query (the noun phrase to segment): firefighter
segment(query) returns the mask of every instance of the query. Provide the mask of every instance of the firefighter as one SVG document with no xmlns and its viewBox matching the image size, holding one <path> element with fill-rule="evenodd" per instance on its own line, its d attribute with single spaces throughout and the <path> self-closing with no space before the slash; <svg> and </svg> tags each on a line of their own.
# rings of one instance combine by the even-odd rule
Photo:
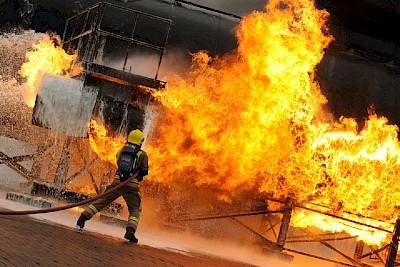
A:
<svg viewBox="0 0 400 267">
<path fill-rule="evenodd" d="M 105 192 L 116 186 L 130 177 L 139 170 L 138 176 L 125 186 L 99 199 L 88 206 L 81 214 L 77 222 L 76 230 L 82 230 L 86 221 L 116 199 L 122 195 L 127 204 L 129 212 L 128 222 L 127 222 L 125 238 L 134 243 L 138 243 L 138 239 L 135 236 L 141 213 L 141 196 L 139 186 L 139 184 L 148 173 L 148 157 L 145 151 L 141 150 L 141 146 L 144 140 L 144 134 L 139 130 L 134 130 L 129 133 L 128 140 L 122 149 L 118 151 L 116 155 L 118 167 L 112 184 L 108 186 Z M 126 168 L 131 168 L 128 174 Z"/>
</svg>

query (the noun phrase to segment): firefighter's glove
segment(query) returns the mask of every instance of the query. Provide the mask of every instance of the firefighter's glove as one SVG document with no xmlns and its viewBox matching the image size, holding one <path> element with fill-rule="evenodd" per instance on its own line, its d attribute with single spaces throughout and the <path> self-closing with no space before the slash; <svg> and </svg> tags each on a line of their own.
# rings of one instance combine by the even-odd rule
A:
<svg viewBox="0 0 400 267">
<path fill-rule="evenodd" d="M 143 171 L 139 171 L 139 173 L 137 177 L 136 176 L 137 181 L 141 182 L 143 179 L 143 177 L 147 175 L 147 172 Z"/>
<path fill-rule="evenodd" d="M 119 174 L 120 178 L 120 182 L 122 182 L 126 181 L 129 177 L 126 175 Z"/>
</svg>

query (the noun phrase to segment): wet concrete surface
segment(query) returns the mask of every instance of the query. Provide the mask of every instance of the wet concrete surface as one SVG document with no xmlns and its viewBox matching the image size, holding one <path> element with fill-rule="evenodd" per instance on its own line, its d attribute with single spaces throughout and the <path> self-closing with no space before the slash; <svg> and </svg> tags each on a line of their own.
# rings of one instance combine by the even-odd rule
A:
<svg viewBox="0 0 400 267">
<path fill-rule="evenodd" d="M 160 249 L 140 244 L 140 239 L 138 244 L 131 244 L 122 240 L 108 236 L 90 232 L 80 233 L 70 228 L 56 224 L 39 220 L 26 216 L 18 216 L 0 215 L 0 266 L 217 266 L 221 267 L 226 266 L 253 266 L 244 263 L 240 263 L 208 255 L 181 253 L 173 251 Z"/>
</svg>

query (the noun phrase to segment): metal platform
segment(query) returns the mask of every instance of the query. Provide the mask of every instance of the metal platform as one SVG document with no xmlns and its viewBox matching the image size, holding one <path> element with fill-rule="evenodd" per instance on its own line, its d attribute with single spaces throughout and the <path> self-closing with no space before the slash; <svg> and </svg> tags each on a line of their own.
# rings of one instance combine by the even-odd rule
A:
<svg viewBox="0 0 400 267">
<path fill-rule="evenodd" d="M 112 134 L 126 136 L 131 130 L 138 129 L 143 130 L 145 110 L 151 99 L 150 90 L 157 90 L 165 87 L 165 82 L 158 79 L 160 68 L 172 23 L 170 19 L 152 15 L 105 2 L 101 2 L 73 16 L 67 20 L 63 36 L 62 47 L 68 54 L 76 56 L 69 71 L 69 81 L 62 77 L 45 77 L 41 82 L 33 112 L 32 121 L 34 125 L 51 129 L 54 133 L 62 133 L 76 137 L 87 137 L 87 132 L 82 125 L 87 125 L 92 118 L 101 123 Z M 141 70 L 137 63 L 137 55 L 150 55 L 158 57 L 158 62 L 151 66 L 155 73 L 150 73 L 146 76 L 137 74 Z M 150 24 L 154 31 L 151 35 L 138 26 Z M 116 13 L 120 14 L 124 19 L 117 22 L 112 17 Z M 70 107 L 70 111 L 58 110 L 63 106 Z"/>
<path fill-rule="evenodd" d="M 20 193 L 8 192 L 6 195 L 6 199 L 9 200 L 16 202 L 22 203 L 28 205 L 44 209 L 50 208 L 52 207 L 52 203 L 46 200 L 41 199 L 33 197 L 33 196 L 21 194 Z"/>
</svg>

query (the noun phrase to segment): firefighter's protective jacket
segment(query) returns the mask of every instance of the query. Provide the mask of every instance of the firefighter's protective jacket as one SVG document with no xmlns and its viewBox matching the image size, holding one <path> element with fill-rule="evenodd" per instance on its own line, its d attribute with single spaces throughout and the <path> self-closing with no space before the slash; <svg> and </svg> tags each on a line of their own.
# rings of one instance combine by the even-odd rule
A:
<svg viewBox="0 0 400 267">
<path fill-rule="evenodd" d="M 132 173 L 136 173 L 139 169 L 139 176 L 146 176 L 148 173 L 148 158 L 147 153 L 143 150 L 139 149 L 135 156 L 132 169 Z M 118 164 L 121 154 L 122 149 L 118 151 L 116 155 L 117 163 Z M 133 179 L 131 183 L 139 184 L 139 182 L 137 178 Z M 135 145 L 130 143 L 126 143 L 125 146 L 129 146 L 130 147 L 135 148 Z M 119 174 L 117 172 L 114 178 L 119 180 L 120 178 Z"/>
</svg>

